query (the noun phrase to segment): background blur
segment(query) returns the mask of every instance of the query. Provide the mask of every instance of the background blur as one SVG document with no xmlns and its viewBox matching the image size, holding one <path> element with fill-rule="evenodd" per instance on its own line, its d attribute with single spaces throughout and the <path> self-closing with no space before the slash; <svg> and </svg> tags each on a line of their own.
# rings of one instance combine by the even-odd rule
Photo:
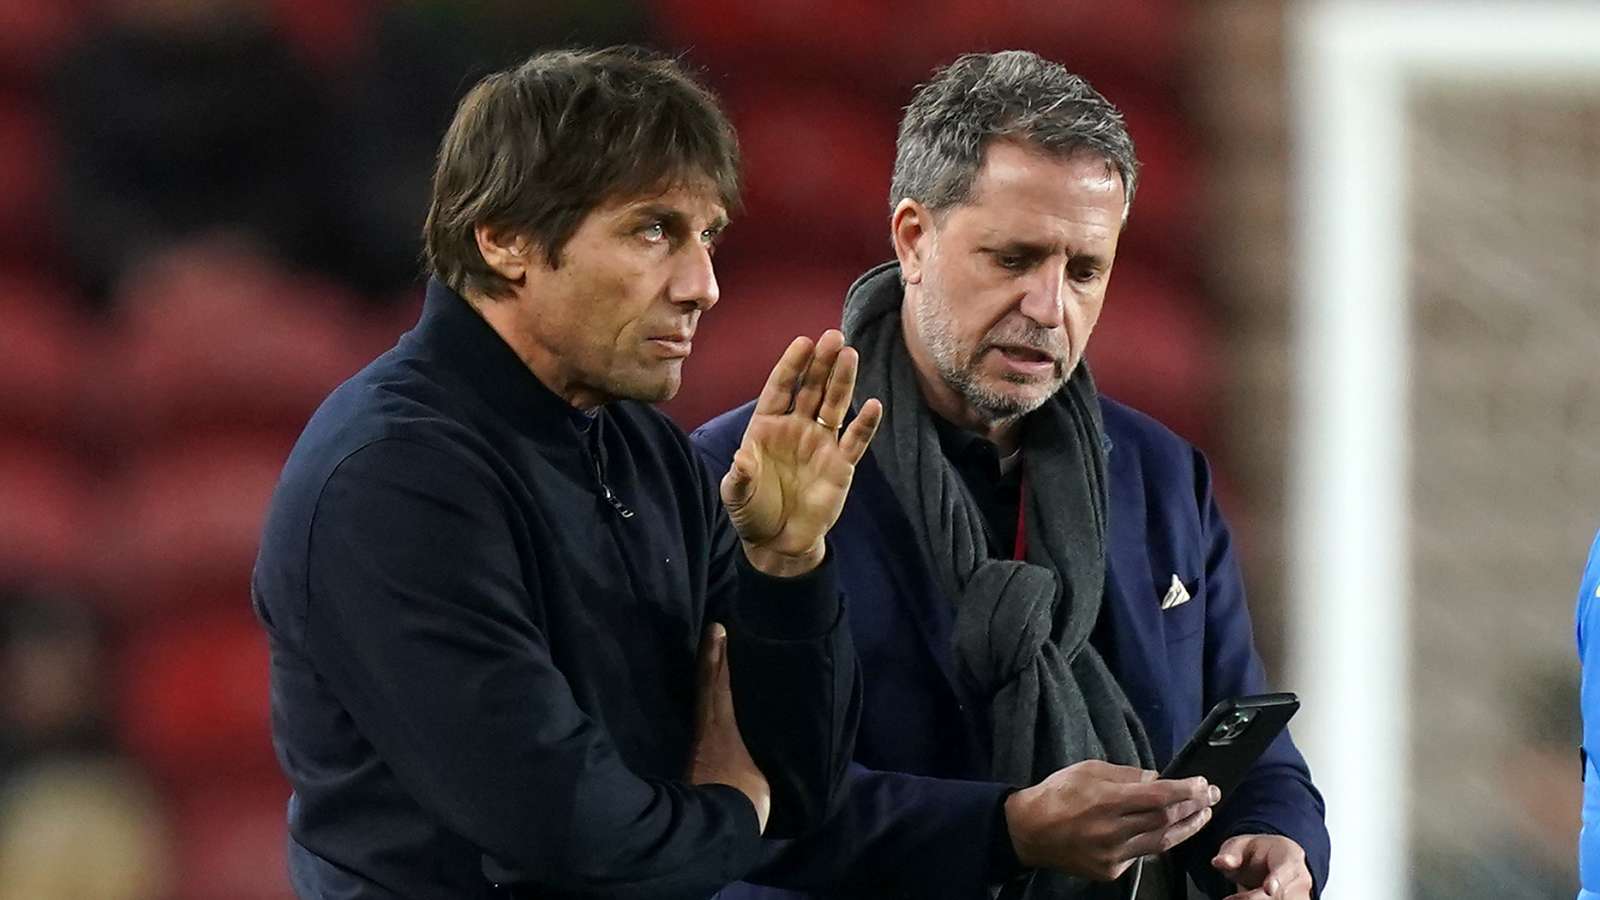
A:
<svg viewBox="0 0 1600 900">
<path fill-rule="evenodd" d="M 1064 62 L 1125 109 L 1145 170 L 1091 358 L 1103 390 L 1153 414 L 1209 452 L 1250 583 L 1259 646 L 1284 687 L 1295 688 L 1292 653 L 1318 625 L 1296 611 L 1286 503 L 1293 417 L 1316 414 L 1315 397 L 1296 399 L 1294 122 L 1303 100 L 1292 74 L 1295 8 L 1275 0 L 1135 0 L 1114 4 L 1033 0 L 476 0 L 0 0 L 0 900 L 264 900 L 283 897 L 284 786 L 270 749 L 265 642 L 250 613 L 247 584 L 263 509 L 288 448 L 317 401 L 411 325 L 421 300 L 416 261 L 432 153 L 458 97 L 479 76 L 547 46 L 639 42 L 687 54 L 730 108 L 745 152 L 746 206 L 717 257 L 723 301 L 707 319 L 672 414 L 686 429 L 750 397 L 789 338 L 836 325 L 842 292 L 859 271 L 889 256 L 886 196 L 898 110 L 932 69 L 963 51 L 1025 47 Z M 1392 391 L 1406 394 L 1409 583 L 1400 681 L 1410 728 L 1386 758 L 1407 789 L 1380 804 L 1350 796 L 1346 822 L 1393 812 L 1411 841 L 1396 883 L 1334 853 L 1336 897 L 1571 897 L 1580 788 L 1571 595 L 1600 511 L 1600 425 L 1593 335 L 1600 334 L 1600 95 L 1594 81 L 1511 82 L 1464 77 L 1432 79 L 1408 101 L 1406 266 L 1412 351 Z M 1351 740 L 1307 748 L 1313 764 L 1360 751 L 1360 708 L 1321 711 L 1349 721 Z M 1347 290 L 1360 294 L 1369 260 L 1347 259 Z M 1363 365 L 1359 346 L 1337 364 Z"/>
</svg>

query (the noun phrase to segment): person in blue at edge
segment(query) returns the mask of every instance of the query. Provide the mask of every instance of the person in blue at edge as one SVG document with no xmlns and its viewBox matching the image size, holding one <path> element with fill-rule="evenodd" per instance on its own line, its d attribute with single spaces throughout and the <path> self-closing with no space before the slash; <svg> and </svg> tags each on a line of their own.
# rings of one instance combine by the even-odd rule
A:
<svg viewBox="0 0 1600 900">
<path fill-rule="evenodd" d="M 435 900 L 501 897 L 705 898 L 752 869 L 768 836 L 794 836 L 821 819 L 846 774 L 859 707 L 858 672 L 826 535 L 836 520 L 882 408 L 873 400 L 840 432 L 853 397 L 856 356 L 836 331 L 794 341 L 775 366 L 728 476 L 712 482 L 684 434 L 650 404 L 675 395 L 699 317 L 719 300 L 711 253 L 737 199 L 737 145 L 716 100 L 670 60 L 630 49 L 548 52 L 483 80 L 462 100 L 440 148 L 425 239 L 432 277 L 417 327 L 323 402 L 292 452 L 272 502 L 252 583 L 256 609 L 270 636 L 274 742 L 293 791 L 288 810 L 290 879 L 300 898 Z"/>
<path fill-rule="evenodd" d="M 1579 839 L 1579 900 L 1600 900 L 1600 769 L 1597 765 L 1597 754 L 1600 750 L 1600 533 L 1596 534 L 1578 591 L 1576 607 L 1576 638 L 1582 674 L 1581 685 L 1583 788 L 1582 824 Z"/>
<path fill-rule="evenodd" d="M 1207 463 L 1196 449 L 1145 415 L 1097 394 L 1081 355 L 1099 313 L 1136 182 L 1136 160 L 1121 114 L 1083 80 L 1029 52 L 963 56 L 917 90 L 901 124 L 891 198 L 891 234 L 897 259 L 865 273 L 846 294 L 842 329 L 860 353 L 860 390 L 884 401 L 883 432 L 864 461 L 835 533 L 840 575 L 863 668 L 865 707 L 844 804 L 823 829 L 776 852 L 748 881 L 815 895 L 936 898 L 1184 897 L 1187 873 L 1210 897 L 1307 898 L 1326 884 L 1329 854 L 1323 802 L 1288 735 L 1280 736 L 1223 805 L 1203 779 L 1161 780 L 1155 776 L 1216 701 L 1267 690 L 1226 525 L 1214 499 Z M 747 405 L 708 422 L 691 436 L 715 472 L 727 469 L 752 411 Z M 724 899 L 786 895 L 742 884 L 722 892 Z"/>
</svg>

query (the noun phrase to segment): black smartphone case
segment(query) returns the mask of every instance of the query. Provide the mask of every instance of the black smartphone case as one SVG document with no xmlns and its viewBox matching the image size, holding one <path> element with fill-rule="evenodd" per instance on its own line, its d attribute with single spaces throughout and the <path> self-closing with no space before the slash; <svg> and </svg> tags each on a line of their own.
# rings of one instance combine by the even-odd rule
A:
<svg viewBox="0 0 1600 900">
<path fill-rule="evenodd" d="M 1161 778 L 1174 779 L 1202 776 L 1219 788 L 1224 803 L 1254 763 L 1284 728 L 1301 706 L 1295 693 L 1284 692 L 1239 697 L 1219 702 L 1206 717 L 1185 745 L 1161 774 Z"/>
</svg>

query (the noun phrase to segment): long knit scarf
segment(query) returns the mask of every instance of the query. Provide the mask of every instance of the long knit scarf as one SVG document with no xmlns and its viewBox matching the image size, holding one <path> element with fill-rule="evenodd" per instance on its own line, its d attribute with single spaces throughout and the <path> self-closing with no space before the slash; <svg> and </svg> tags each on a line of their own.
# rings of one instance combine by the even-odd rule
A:
<svg viewBox="0 0 1600 900">
<path fill-rule="evenodd" d="M 881 398 L 886 414 L 871 452 L 896 494 L 946 596 L 955 602 L 954 652 L 958 672 L 977 696 L 989 699 L 993 741 L 992 778 L 1018 785 L 1033 785 L 1060 768 L 1089 758 L 1152 768 L 1153 758 L 1145 732 L 1124 692 L 1089 639 L 1100 609 L 1106 567 L 1106 472 L 1098 401 L 1087 366 L 1080 363 L 1061 390 L 1024 420 L 1022 438 L 1026 562 L 991 557 L 981 509 L 943 453 L 929 408 L 922 398 L 902 332 L 900 309 L 903 293 L 897 264 L 887 263 L 864 274 L 846 294 L 843 333 L 861 355 L 856 396 Z M 1026 897 L 1057 900 L 1124 896 L 1125 888 L 1040 872 L 1026 888 Z"/>
</svg>

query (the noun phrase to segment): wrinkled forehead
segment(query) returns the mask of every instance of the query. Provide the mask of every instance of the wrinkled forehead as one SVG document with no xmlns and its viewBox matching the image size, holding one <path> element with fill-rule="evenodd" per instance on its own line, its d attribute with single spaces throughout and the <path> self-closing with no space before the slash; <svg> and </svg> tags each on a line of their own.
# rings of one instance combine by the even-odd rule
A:
<svg viewBox="0 0 1600 900">
<path fill-rule="evenodd" d="M 1063 207 L 1090 205 L 1114 208 L 1120 217 L 1125 206 L 1125 188 L 1115 164 L 1101 153 L 1088 149 L 1080 149 L 1061 154 L 1017 141 L 996 141 L 986 148 L 968 200 L 968 205 L 1005 205 L 1026 197 L 1035 199 L 1043 206 L 1054 205 Z"/>
<path fill-rule="evenodd" d="M 722 225 L 728 222 L 730 201 L 714 178 L 698 169 L 671 176 L 641 188 L 624 189 L 613 192 L 592 211 L 597 214 L 613 216 L 624 215 L 643 209 L 654 209 L 670 211 L 690 221 L 709 225 Z"/>
<path fill-rule="evenodd" d="M 965 201 L 935 214 L 939 227 L 954 226 L 1034 230 L 1068 230 L 1085 234 L 1120 231 L 1124 215 L 1125 197 L 1119 173 L 1100 156 L 1089 151 L 1061 157 L 1004 144 L 988 154 Z"/>
</svg>

